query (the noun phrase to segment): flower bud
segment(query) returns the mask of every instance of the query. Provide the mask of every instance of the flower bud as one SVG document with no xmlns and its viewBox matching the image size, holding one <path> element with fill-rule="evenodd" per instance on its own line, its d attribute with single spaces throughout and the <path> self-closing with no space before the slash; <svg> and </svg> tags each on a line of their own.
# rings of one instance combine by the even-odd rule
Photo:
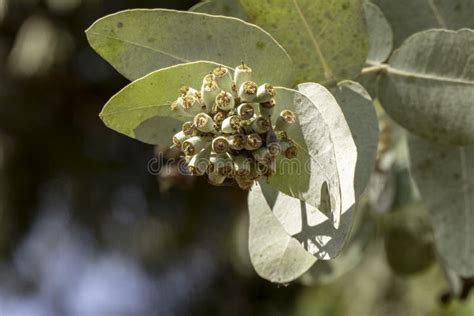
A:
<svg viewBox="0 0 474 316">
<path fill-rule="evenodd" d="M 226 68 L 222 66 L 218 66 L 220 67 L 214 69 L 213 72 L 214 77 L 216 82 L 219 87 L 227 92 L 232 93 L 232 89 L 233 81 L 230 71 Z"/>
<path fill-rule="evenodd" d="M 228 111 L 234 108 L 235 104 L 234 98 L 231 93 L 225 91 L 221 91 L 216 97 L 215 101 L 218 108 L 225 111 Z"/>
<path fill-rule="evenodd" d="M 221 90 L 220 89 L 217 85 L 216 81 L 210 81 L 207 83 L 202 85 L 201 90 L 202 97 L 203 101 L 209 110 L 210 109 L 211 109 L 215 102 L 217 96 Z"/>
<path fill-rule="evenodd" d="M 292 111 L 288 110 L 283 110 L 280 114 L 276 121 L 275 127 L 275 131 L 286 131 L 288 127 L 296 121 L 296 116 Z"/>
<path fill-rule="evenodd" d="M 208 173 L 208 180 L 210 184 L 218 186 L 223 184 L 226 178 L 226 176 L 219 173 L 220 172 L 214 171 Z"/>
<path fill-rule="evenodd" d="M 194 155 L 190 160 L 187 167 L 188 167 L 189 172 L 193 175 L 198 176 L 204 175 L 204 174 L 207 170 L 209 165 L 210 155 L 210 149 L 208 146 L 207 148 Z"/>
<path fill-rule="evenodd" d="M 259 86 L 257 90 L 256 99 L 258 102 L 262 103 L 270 101 L 275 95 L 276 94 L 274 89 L 272 85 L 268 83 L 266 83 L 264 84 Z"/>
<path fill-rule="evenodd" d="M 186 86 L 182 86 L 180 89 L 181 96 L 184 97 L 189 95 L 190 96 L 194 96 L 199 98 L 201 97 L 200 92 L 190 87 Z"/>
<path fill-rule="evenodd" d="M 228 136 L 227 140 L 228 140 L 229 145 L 232 150 L 240 150 L 244 149 L 246 142 L 246 136 L 242 134 L 233 134 L 235 135 Z"/>
<path fill-rule="evenodd" d="M 267 148 L 269 153 L 272 157 L 276 157 L 280 152 L 281 151 L 281 147 L 279 143 L 275 142 L 271 143 L 267 143 L 266 148 Z"/>
<path fill-rule="evenodd" d="M 220 136 L 215 138 L 214 138 L 212 142 L 212 150 L 217 154 L 221 154 L 225 153 L 229 151 L 230 147 L 228 140 L 224 136 Z"/>
<path fill-rule="evenodd" d="M 194 118 L 194 126 L 200 131 L 204 133 L 216 132 L 213 119 L 207 114 L 205 113 L 198 113 Z"/>
<path fill-rule="evenodd" d="M 231 115 L 233 116 L 228 117 L 222 122 L 222 126 L 221 129 L 223 133 L 230 134 L 234 133 L 239 131 L 241 121 L 239 117 L 235 115 Z"/>
<path fill-rule="evenodd" d="M 287 141 L 282 141 L 279 143 L 280 147 L 280 151 L 283 156 L 288 159 L 291 159 L 296 157 L 297 155 L 297 147 L 293 144 Z"/>
<path fill-rule="evenodd" d="M 255 111 L 252 105 L 248 103 L 241 103 L 237 108 L 237 113 L 242 120 L 247 120 L 251 119 L 254 115 Z"/>
<path fill-rule="evenodd" d="M 270 124 L 269 120 L 261 116 L 253 120 L 252 125 L 252 130 L 256 133 L 261 134 L 265 133 L 269 130 L 270 126 Z"/>
<path fill-rule="evenodd" d="M 190 137 L 195 135 L 196 129 L 192 121 L 188 121 L 182 124 L 182 130 L 187 137 Z"/>
<path fill-rule="evenodd" d="M 261 136 L 256 133 L 254 133 L 246 136 L 246 140 L 245 149 L 250 150 L 256 150 L 260 148 L 262 146 L 263 142 Z"/>
<path fill-rule="evenodd" d="M 263 147 L 262 147 L 257 150 L 253 151 L 252 154 L 256 161 L 264 164 L 269 162 L 272 158 L 268 149 L 269 148 Z"/>
<path fill-rule="evenodd" d="M 179 132 L 173 136 L 173 143 L 177 148 L 181 148 L 181 147 L 183 143 L 188 137 L 183 131 L 181 131 Z"/>
<path fill-rule="evenodd" d="M 188 96 L 180 97 L 172 104 L 172 110 L 176 109 L 182 114 L 194 115 L 202 111 L 204 105 L 202 104 L 200 99 L 196 96 L 186 95 Z"/>
<path fill-rule="evenodd" d="M 208 84 L 213 81 L 215 80 L 213 75 L 212 72 L 204 76 L 202 84 L 204 85 Z"/>
<path fill-rule="evenodd" d="M 269 159 L 271 160 L 256 163 L 253 171 L 256 175 L 257 179 L 258 178 L 262 176 L 270 176 L 274 174 L 276 170 L 276 161 L 273 159 Z"/>
<path fill-rule="evenodd" d="M 252 77 L 252 69 L 248 66 L 242 62 L 242 64 L 241 64 L 235 68 L 234 75 L 234 79 L 237 89 L 246 81 L 250 81 Z"/>
<path fill-rule="evenodd" d="M 234 162 L 230 156 L 226 153 L 222 154 L 217 154 L 215 153 L 211 155 L 211 156 L 209 168 L 209 172 L 218 172 L 218 173 L 227 177 L 232 177 L 232 176 L 234 172 Z"/>
<path fill-rule="evenodd" d="M 210 144 L 210 139 L 207 137 L 198 136 L 194 136 L 190 138 L 189 138 L 183 142 L 182 147 L 182 149 L 185 154 L 185 155 L 190 156 L 197 154 L 199 152 L 204 148 Z"/>
<path fill-rule="evenodd" d="M 240 125 L 241 129 L 242 130 L 247 134 L 253 133 L 252 124 L 254 120 L 254 118 L 250 120 L 245 120 L 241 121 Z"/>
<path fill-rule="evenodd" d="M 226 117 L 227 116 L 225 112 L 219 111 L 215 113 L 213 117 L 214 123 L 217 125 L 215 126 L 221 127 L 222 123 Z"/>
<path fill-rule="evenodd" d="M 257 86 L 255 82 L 251 81 L 245 81 L 240 87 L 238 93 L 239 98 L 244 102 L 251 102 L 255 101 L 257 90 Z"/>
<path fill-rule="evenodd" d="M 267 174 L 268 170 L 268 166 L 266 164 L 262 163 L 256 163 L 254 168 L 254 172 L 257 178 L 258 177 L 263 176 Z"/>
<path fill-rule="evenodd" d="M 254 183 L 254 179 L 248 176 L 236 176 L 235 179 L 240 189 L 241 188 L 243 190 L 250 190 Z"/>
<path fill-rule="evenodd" d="M 275 174 L 276 170 L 276 165 L 277 165 L 275 160 L 273 159 L 272 158 L 265 166 L 264 175 L 267 176 L 267 177 L 272 175 Z"/>
<path fill-rule="evenodd" d="M 271 117 L 273 114 L 275 106 L 275 102 L 274 99 L 270 99 L 270 100 L 265 102 L 259 103 L 259 106 L 260 114 L 265 117 Z"/>
<path fill-rule="evenodd" d="M 233 157 L 234 170 L 235 170 L 236 175 L 246 175 L 250 174 L 251 168 L 251 159 L 247 157 L 240 155 L 238 155 Z"/>
</svg>

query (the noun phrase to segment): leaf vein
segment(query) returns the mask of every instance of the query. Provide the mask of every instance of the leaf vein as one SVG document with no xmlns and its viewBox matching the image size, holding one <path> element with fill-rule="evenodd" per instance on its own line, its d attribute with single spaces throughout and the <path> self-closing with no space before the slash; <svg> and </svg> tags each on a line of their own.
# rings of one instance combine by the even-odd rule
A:
<svg viewBox="0 0 474 316">
<path fill-rule="evenodd" d="M 327 62 L 321 50 L 320 46 L 307 21 L 298 3 L 297 4 L 297 0 L 293 0 L 293 3 L 295 7 L 297 12 L 300 17 L 307 32 L 315 49 L 317 55 L 320 60 L 324 70 L 326 80 L 327 79 L 331 79 L 333 76 L 332 71 Z"/>
<path fill-rule="evenodd" d="M 162 50 L 148 46 L 135 42 L 116 37 L 110 35 L 106 35 L 98 32 L 89 32 L 89 34 L 97 36 L 101 36 L 105 38 L 123 42 L 132 45 L 136 46 L 141 48 L 148 49 L 166 56 L 178 60 L 176 61 L 185 62 L 189 62 L 191 61 L 181 57 L 179 57 L 171 53 L 166 52 Z"/>
</svg>

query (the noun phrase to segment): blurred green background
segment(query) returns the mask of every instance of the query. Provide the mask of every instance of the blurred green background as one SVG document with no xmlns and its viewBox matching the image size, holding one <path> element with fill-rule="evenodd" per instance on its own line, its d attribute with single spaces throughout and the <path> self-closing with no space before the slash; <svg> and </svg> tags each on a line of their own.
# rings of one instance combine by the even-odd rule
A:
<svg viewBox="0 0 474 316">
<path fill-rule="evenodd" d="M 97 116 L 108 98 L 128 82 L 89 48 L 83 31 L 95 20 L 109 13 L 137 7 L 187 9 L 198 1 L 80 0 L 0 0 L 0 316 L 81 315 L 357 315 L 474 315 L 474 297 L 441 305 L 441 296 L 449 289 L 443 273 L 434 258 L 429 225 L 423 215 L 413 219 L 411 209 L 416 206 L 419 215 L 423 206 L 402 201 L 410 184 L 404 163 L 386 168 L 381 163 L 374 178 L 376 188 L 385 187 L 361 207 L 353 244 L 336 263 L 322 264 L 299 282 L 284 286 L 277 286 L 259 278 L 248 261 L 246 193 L 234 188 L 213 188 L 203 180 L 180 176 L 174 165 L 162 170 L 158 176 L 149 173 L 146 164 L 158 154 L 171 158 L 177 154 L 164 148 L 145 145 L 108 130 Z M 421 235 L 426 235 L 423 245 L 416 245 Z"/>
</svg>

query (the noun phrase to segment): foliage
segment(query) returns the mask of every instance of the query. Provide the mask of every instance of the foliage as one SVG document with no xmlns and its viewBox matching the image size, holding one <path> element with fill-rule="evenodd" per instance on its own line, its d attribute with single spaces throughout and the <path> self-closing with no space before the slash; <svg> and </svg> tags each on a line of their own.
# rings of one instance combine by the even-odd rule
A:
<svg viewBox="0 0 474 316">
<path fill-rule="evenodd" d="M 474 254 L 471 229 L 474 212 L 474 185 L 472 181 L 472 145 L 474 141 L 474 62 L 474 31 L 466 29 L 456 31 L 428 28 L 458 28 L 472 26 L 463 9 L 471 7 L 466 1 L 409 1 L 369 1 L 349 0 L 343 2 L 298 0 L 280 1 L 227 0 L 222 2 L 207 1 L 194 7 L 192 12 L 165 10 L 129 10 L 102 18 L 87 30 L 88 39 L 94 49 L 120 72 L 133 82 L 111 99 L 100 115 L 107 126 L 123 134 L 151 144 L 168 144 L 186 118 L 170 108 L 181 86 L 200 86 L 200 79 L 216 67 L 232 67 L 244 61 L 252 66 L 252 79 L 258 84 L 275 84 L 275 113 L 287 108 L 296 114 L 296 122 L 286 132 L 299 150 L 294 161 L 300 172 L 277 167 L 274 173 L 250 189 L 248 204 L 250 216 L 249 247 L 252 262 L 259 275 L 273 282 L 286 283 L 298 278 L 311 268 L 321 266 L 320 261 L 335 258 L 349 239 L 354 209 L 359 208 L 363 194 L 373 170 L 390 190 L 379 190 L 369 201 L 387 200 L 387 192 L 391 192 L 388 204 L 372 208 L 381 210 L 410 209 L 418 212 L 419 207 L 400 206 L 400 196 L 413 191 L 407 165 L 398 167 L 411 159 L 411 171 L 432 218 L 436 247 L 447 266 L 465 278 L 474 275 Z M 429 261 L 399 269 L 410 273 L 427 268 L 433 257 L 430 239 L 423 239 L 429 224 L 411 225 L 412 217 L 407 217 L 397 225 L 386 225 L 386 251 L 399 242 L 413 246 L 411 254 L 426 253 Z M 409 132 L 409 150 L 405 145 L 405 137 L 401 137 L 402 155 L 390 132 L 379 134 L 377 117 L 371 98 L 376 98 L 389 116 Z M 429 9 L 432 15 L 425 21 L 410 16 Z M 397 265 L 399 255 L 391 253 L 386 256 L 392 264 Z M 406 204 L 419 203 L 414 193 Z M 371 95 L 358 83 L 349 80 L 358 80 L 366 86 Z M 382 115 L 379 119 L 381 125 L 389 119 Z M 277 157 L 277 166 L 286 163 Z M 348 247 L 361 247 L 353 241 Z"/>
</svg>

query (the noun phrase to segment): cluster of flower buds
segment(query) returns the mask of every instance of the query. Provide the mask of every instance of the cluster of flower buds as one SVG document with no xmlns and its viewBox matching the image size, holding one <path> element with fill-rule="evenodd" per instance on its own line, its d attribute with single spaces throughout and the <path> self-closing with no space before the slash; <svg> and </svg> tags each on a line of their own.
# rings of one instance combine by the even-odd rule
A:
<svg viewBox="0 0 474 316">
<path fill-rule="evenodd" d="M 285 110 L 279 113 L 274 113 L 275 103 L 275 91 L 269 82 L 258 86 L 252 79 L 252 71 L 250 67 L 243 63 L 236 67 L 233 77 L 230 70 L 222 66 L 218 67 L 204 77 L 201 89 L 197 90 L 190 87 L 182 87 L 180 96 L 172 105 L 172 109 L 188 116 L 194 116 L 193 120 L 184 123 L 181 131 L 174 135 L 172 145 L 182 150 L 190 173 L 194 175 L 207 175 L 209 182 L 215 185 L 236 184 L 243 189 L 249 189 L 257 179 L 274 175 L 276 164 L 275 159 L 279 154 L 290 159 L 296 156 L 297 152 L 296 147 L 292 140 L 288 138 L 286 131 L 296 120 L 295 114 L 289 110 Z M 272 115 L 278 115 L 277 119 L 272 119 Z"/>
</svg>

